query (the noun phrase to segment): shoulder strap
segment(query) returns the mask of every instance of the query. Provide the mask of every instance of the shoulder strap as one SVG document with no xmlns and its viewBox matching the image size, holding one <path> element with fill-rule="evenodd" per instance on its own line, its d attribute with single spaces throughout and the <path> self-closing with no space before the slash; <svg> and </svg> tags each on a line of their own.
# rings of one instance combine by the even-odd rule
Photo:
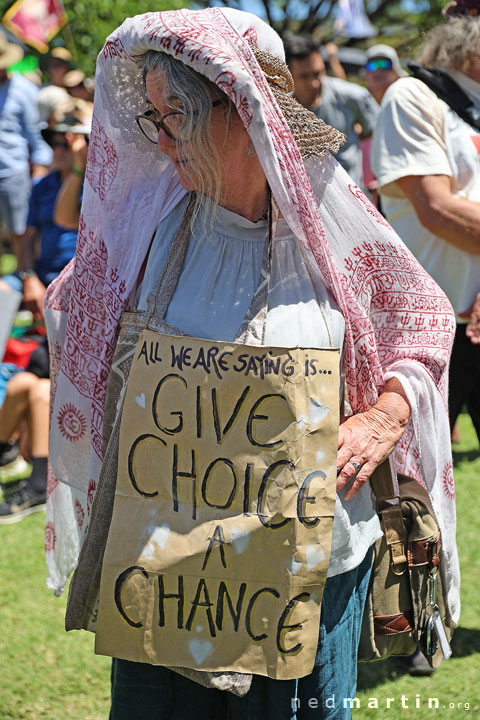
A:
<svg viewBox="0 0 480 720">
<path fill-rule="evenodd" d="M 410 62 L 408 67 L 414 77 L 425 83 L 437 96 L 451 107 L 461 118 L 475 129 L 480 131 L 480 112 L 459 85 L 444 71 L 437 69 L 430 69 L 418 63 Z"/>
<path fill-rule="evenodd" d="M 376 498 L 376 506 L 386 541 L 390 551 L 391 567 L 394 573 L 400 575 L 407 569 L 406 544 L 406 531 L 400 503 L 398 479 L 392 472 L 388 457 L 382 464 L 378 466 L 370 478 L 370 483 Z"/>
</svg>

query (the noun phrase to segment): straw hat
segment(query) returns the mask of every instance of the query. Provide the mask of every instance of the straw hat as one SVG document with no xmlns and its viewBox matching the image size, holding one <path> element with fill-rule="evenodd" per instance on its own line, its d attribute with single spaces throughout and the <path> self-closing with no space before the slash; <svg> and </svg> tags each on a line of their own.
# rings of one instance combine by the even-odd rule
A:
<svg viewBox="0 0 480 720">
<path fill-rule="evenodd" d="M 63 83 L 64 87 L 68 88 L 72 88 L 77 86 L 81 84 L 85 79 L 85 74 L 82 70 L 78 69 L 74 69 L 66 73 L 63 79 Z"/>
<path fill-rule="evenodd" d="M 264 73 L 275 98 L 285 118 L 303 158 L 305 159 L 312 155 L 322 155 L 327 151 L 336 153 L 345 141 L 345 135 L 327 124 L 298 102 L 292 95 L 294 87 L 293 79 L 287 65 L 275 54 L 253 47 L 253 51 L 261 68 Z"/>
<path fill-rule="evenodd" d="M 70 63 L 72 59 L 72 55 L 66 48 L 62 47 L 55 47 L 50 51 L 49 56 L 56 59 L 64 61 L 66 63 Z"/>
<path fill-rule="evenodd" d="M 18 45 L 13 43 L 9 43 L 4 33 L 0 30 L 0 69 L 4 69 L 19 62 L 23 58 L 24 54 L 22 48 Z"/>
</svg>

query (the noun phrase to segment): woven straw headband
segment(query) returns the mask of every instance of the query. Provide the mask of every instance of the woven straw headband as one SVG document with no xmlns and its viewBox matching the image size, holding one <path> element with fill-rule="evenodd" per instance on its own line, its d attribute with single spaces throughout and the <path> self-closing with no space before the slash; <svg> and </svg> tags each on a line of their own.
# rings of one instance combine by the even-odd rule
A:
<svg viewBox="0 0 480 720">
<path fill-rule="evenodd" d="M 285 118 L 303 158 L 307 158 L 312 155 L 322 156 L 326 151 L 336 153 L 345 141 L 345 136 L 340 132 L 316 117 L 314 113 L 303 107 L 292 95 L 294 87 L 293 79 L 286 63 L 272 53 L 264 51 L 252 46 L 253 52 L 266 78 L 278 104 Z"/>
</svg>

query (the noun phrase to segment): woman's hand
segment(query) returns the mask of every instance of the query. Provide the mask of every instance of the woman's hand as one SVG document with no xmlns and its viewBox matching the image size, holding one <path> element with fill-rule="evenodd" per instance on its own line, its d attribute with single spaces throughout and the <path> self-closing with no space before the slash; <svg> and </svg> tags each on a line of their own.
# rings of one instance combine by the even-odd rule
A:
<svg viewBox="0 0 480 720">
<path fill-rule="evenodd" d="M 404 431 L 410 416 L 410 407 L 401 384 L 397 379 L 390 379 L 387 384 L 376 405 L 365 412 L 347 418 L 340 424 L 337 461 L 337 492 L 348 484 L 356 476 L 351 486 L 345 494 L 345 499 L 350 499 L 358 492 L 374 471 L 391 453 Z"/>
</svg>

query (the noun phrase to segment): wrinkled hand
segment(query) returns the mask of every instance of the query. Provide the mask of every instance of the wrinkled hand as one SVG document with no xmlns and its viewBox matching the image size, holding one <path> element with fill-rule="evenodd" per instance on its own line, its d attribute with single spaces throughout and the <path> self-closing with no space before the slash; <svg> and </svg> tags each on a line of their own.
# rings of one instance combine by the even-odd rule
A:
<svg viewBox="0 0 480 720">
<path fill-rule="evenodd" d="M 400 383 L 393 379 L 387 385 L 376 405 L 367 411 L 347 418 L 340 425 L 338 445 L 337 464 L 337 492 L 343 488 L 354 478 L 352 485 L 345 494 L 345 499 L 350 499 L 358 492 L 374 471 L 391 453 L 404 431 L 410 415 L 410 407 Z M 361 465 L 360 470 L 357 472 L 351 461 Z"/>
<path fill-rule="evenodd" d="M 43 320 L 43 306 L 46 288 L 36 275 L 26 278 L 23 284 L 23 302 L 26 308 L 32 312 L 35 320 Z"/>
</svg>

